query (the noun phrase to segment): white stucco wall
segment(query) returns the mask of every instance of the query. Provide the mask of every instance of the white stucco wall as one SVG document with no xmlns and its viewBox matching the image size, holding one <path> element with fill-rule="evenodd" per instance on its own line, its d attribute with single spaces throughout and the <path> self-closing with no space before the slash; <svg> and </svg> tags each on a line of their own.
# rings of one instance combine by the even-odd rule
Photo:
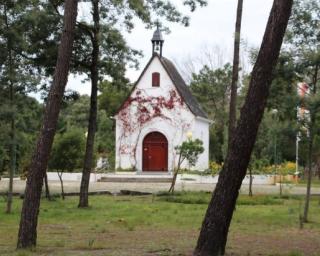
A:
<svg viewBox="0 0 320 256">
<path fill-rule="evenodd" d="M 192 169 L 203 170 L 208 168 L 209 144 L 209 123 L 195 117 L 186 104 L 184 103 L 158 58 L 155 57 L 136 86 L 127 102 L 115 117 L 116 121 L 116 168 L 128 169 L 133 167 L 140 171 L 142 170 L 142 146 L 144 137 L 149 133 L 156 131 L 165 135 L 168 141 L 168 167 L 169 171 L 173 170 L 177 159 L 174 147 L 180 144 L 187 139 L 187 133 L 191 132 L 194 138 L 200 138 L 204 143 L 205 152 L 200 156 L 196 166 Z M 152 87 L 152 72 L 160 72 L 160 87 Z M 183 167 L 189 167 L 186 162 Z"/>
<path fill-rule="evenodd" d="M 209 124 L 207 120 L 203 120 L 202 118 L 195 118 L 194 123 L 193 134 L 193 138 L 195 138 L 199 139 L 203 142 L 204 152 L 200 155 L 196 166 L 191 169 L 202 170 L 204 170 L 209 168 Z"/>
<path fill-rule="evenodd" d="M 65 172 L 64 174 L 63 172 L 62 179 L 64 181 L 81 181 L 82 175 L 82 173 L 73 173 Z M 57 173 L 58 172 L 47 172 L 47 175 L 48 181 L 60 181 L 59 177 Z M 101 174 L 91 173 L 90 174 L 90 178 L 89 182 L 94 182 L 98 181 L 101 177 Z"/>
</svg>

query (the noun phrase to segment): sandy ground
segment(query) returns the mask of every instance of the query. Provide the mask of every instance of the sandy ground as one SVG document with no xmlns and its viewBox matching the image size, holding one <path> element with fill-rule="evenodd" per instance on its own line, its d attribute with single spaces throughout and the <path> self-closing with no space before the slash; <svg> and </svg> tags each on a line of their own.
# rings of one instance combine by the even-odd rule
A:
<svg viewBox="0 0 320 256">
<path fill-rule="evenodd" d="M 155 193 L 161 191 L 167 191 L 171 185 L 168 183 L 144 183 L 122 182 L 91 182 L 88 189 L 92 192 L 103 191 L 109 191 L 113 193 L 121 192 L 119 190 L 128 190 L 144 192 L 148 192 Z M 181 191 L 181 190 L 194 191 L 213 191 L 215 184 L 195 183 L 188 181 L 176 184 L 176 190 Z M 279 194 L 279 185 L 253 185 L 253 194 Z M 306 188 L 301 186 L 296 186 L 291 184 L 289 185 L 283 185 L 283 193 L 286 194 L 298 195 L 302 195 L 306 193 Z M 80 181 L 64 181 L 65 192 L 79 192 L 80 185 Z M 14 192 L 23 193 L 25 188 L 25 181 L 18 180 L 14 180 Z M 60 182 L 56 181 L 49 181 L 50 192 L 55 193 L 60 193 Z M 0 182 L 0 193 L 6 192 L 8 188 L 8 180 L 3 178 Z M 313 187 L 311 193 L 315 195 L 320 195 L 320 187 Z M 248 194 L 248 185 L 243 185 L 240 192 L 244 194 Z"/>
</svg>

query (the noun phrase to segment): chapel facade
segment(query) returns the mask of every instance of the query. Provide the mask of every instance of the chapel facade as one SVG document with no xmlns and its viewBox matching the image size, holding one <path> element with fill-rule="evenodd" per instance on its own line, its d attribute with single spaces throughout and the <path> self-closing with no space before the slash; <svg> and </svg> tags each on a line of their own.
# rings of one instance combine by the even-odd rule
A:
<svg viewBox="0 0 320 256">
<path fill-rule="evenodd" d="M 197 101 L 191 93 L 188 87 L 172 62 L 162 55 L 164 41 L 159 26 L 152 37 L 152 56 L 140 76 L 128 97 L 123 103 L 114 117 L 116 122 L 116 169 L 134 169 L 139 173 L 171 173 L 174 169 L 178 161 L 175 149 L 176 146 L 180 145 L 189 138 L 195 139 L 197 138 L 203 141 L 204 151 L 199 157 L 195 166 L 190 169 L 203 170 L 208 169 L 209 157 L 209 126 L 211 122 Z M 182 167 L 189 168 L 188 162 L 185 162 Z"/>
</svg>

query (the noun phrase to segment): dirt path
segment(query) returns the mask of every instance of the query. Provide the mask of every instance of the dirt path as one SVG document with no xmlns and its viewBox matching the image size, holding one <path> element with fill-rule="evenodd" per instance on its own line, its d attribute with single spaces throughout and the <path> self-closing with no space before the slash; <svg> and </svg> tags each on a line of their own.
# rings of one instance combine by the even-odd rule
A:
<svg viewBox="0 0 320 256">
<path fill-rule="evenodd" d="M 120 231 L 115 231 L 98 234 L 99 236 L 95 235 L 92 244 L 81 235 L 74 234 L 68 239 L 62 243 L 56 243 L 56 246 L 44 246 L 41 244 L 46 242 L 40 240 L 39 245 L 34 255 L 46 255 L 50 256 L 67 255 L 96 255 L 100 256 L 104 255 L 113 256 L 156 256 L 160 255 L 173 256 L 191 256 L 196 243 L 198 232 L 197 230 L 153 230 L 140 229 L 126 232 Z M 313 256 L 320 255 L 320 235 L 319 231 L 302 230 L 294 229 L 286 229 L 279 232 L 275 232 L 244 234 L 237 232 L 231 232 L 228 241 L 226 255 L 240 256 L 245 255 L 278 255 Z M 4 245 L 0 245 L 0 249 L 1 255 L 21 255 Z"/>
</svg>

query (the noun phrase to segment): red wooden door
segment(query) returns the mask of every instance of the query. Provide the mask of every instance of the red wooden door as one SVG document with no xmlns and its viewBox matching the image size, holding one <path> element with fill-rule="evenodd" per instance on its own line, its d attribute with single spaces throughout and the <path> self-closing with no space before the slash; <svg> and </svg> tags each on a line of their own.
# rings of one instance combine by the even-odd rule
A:
<svg viewBox="0 0 320 256">
<path fill-rule="evenodd" d="M 147 135 L 146 136 L 143 141 L 143 171 L 168 171 L 168 143 L 166 137 L 162 134 L 158 132 L 152 132 Z"/>
</svg>

